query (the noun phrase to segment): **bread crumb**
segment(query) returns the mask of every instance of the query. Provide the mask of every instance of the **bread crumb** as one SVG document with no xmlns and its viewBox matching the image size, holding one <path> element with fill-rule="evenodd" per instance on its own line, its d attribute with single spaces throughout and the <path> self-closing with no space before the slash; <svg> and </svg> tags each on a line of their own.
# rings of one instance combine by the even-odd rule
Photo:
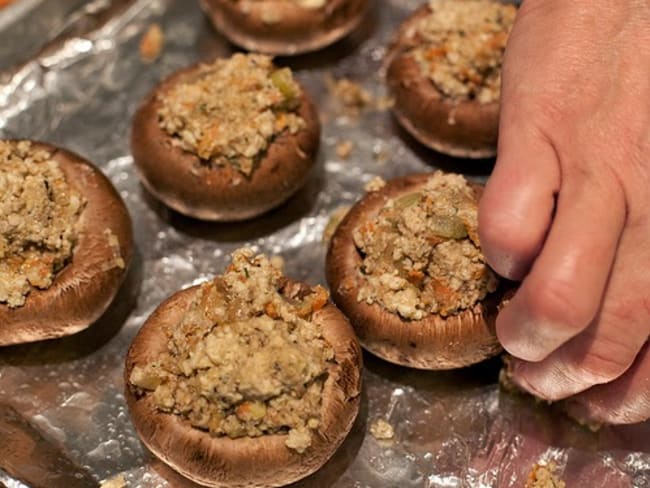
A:
<svg viewBox="0 0 650 488">
<path fill-rule="evenodd" d="M 351 206 L 347 205 L 345 206 L 341 206 L 337 208 L 332 212 L 323 232 L 322 238 L 322 242 L 326 243 L 330 242 L 336 230 L 341 222 L 345 217 L 350 210 Z"/>
<path fill-rule="evenodd" d="M 384 111 L 390 109 L 394 106 L 395 102 L 394 98 L 387 95 L 383 95 L 376 98 L 374 106 L 377 111 Z"/>
<path fill-rule="evenodd" d="M 311 434 L 309 430 L 304 428 L 300 428 L 296 429 L 291 429 L 288 434 L 285 444 L 288 448 L 292 449 L 299 453 L 303 453 L 311 444 Z"/>
<path fill-rule="evenodd" d="M 271 265 L 275 268 L 281 272 L 284 270 L 285 262 L 284 258 L 278 255 L 274 255 L 269 258 L 269 260 Z"/>
<path fill-rule="evenodd" d="M 359 117 L 360 113 L 374 104 L 375 99 L 372 94 L 365 89 L 358 83 L 346 78 L 336 79 L 328 75 L 326 82 L 330 96 L 336 100 L 345 114 L 354 118 Z"/>
<path fill-rule="evenodd" d="M 373 437 L 378 440 L 390 440 L 394 439 L 394 429 L 392 425 L 386 421 L 382 419 L 377 419 L 371 424 L 370 428 L 370 432 Z"/>
<path fill-rule="evenodd" d="M 530 473 L 526 482 L 525 488 L 566 488 L 566 484 L 556 476 L 555 472 L 557 468 L 556 464 L 552 461 L 546 464 L 540 463 L 536 463 Z"/>
<path fill-rule="evenodd" d="M 350 156 L 354 147 L 354 143 L 349 140 L 345 140 L 338 143 L 336 147 L 336 153 L 338 157 L 344 160 L 348 160 Z"/>
<path fill-rule="evenodd" d="M 501 358 L 502 359 L 503 365 L 499 373 L 499 385 L 501 389 L 509 393 L 518 393 L 522 392 L 512 380 L 512 357 L 507 354 L 503 354 Z"/>
<path fill-rule="evenodd" d="M 143 35 L 140 41 L 139 48 L 141 60 L 146 63 L 151 63 L 158 59 L 162 50 L 164 42 L 164 35 L 161 26 L 157 23 L 152 23 Z"/>
<path fill-rule="evenodd" d="M 114 268 L 125 269 L 126 264 L 121 254 L 121 250 L 119 240 L 110 228 L 106 228 L 104 231 L 108 244 L 112 252 L 112 260 L 107 262 L 103 263 L 102 268 L 103 272 Z"/>
<path fill-rule="evenodd" d="M 335 79 L 330 76 L 326 81 L 331 95 L 341 102 L 344 107 L 361 109 L 366 107 L 373 102 L 373 96 L 358 83 L 346 78 Z"/>
<path fill-rule="evenodd" d="M 101 482 L 100 488 L 126 488 L 127 486 L 126 480 L 123 473 L 117 475 Z"/>
<path fill-rule="evenodd" d="M 369 182 L 364 185 L 364 189 L 366 193 L 374 192 L 379 190 L 386 186 L 386 182 L 383 178 L 379 176 L 374 176 Z"/>
</svg>

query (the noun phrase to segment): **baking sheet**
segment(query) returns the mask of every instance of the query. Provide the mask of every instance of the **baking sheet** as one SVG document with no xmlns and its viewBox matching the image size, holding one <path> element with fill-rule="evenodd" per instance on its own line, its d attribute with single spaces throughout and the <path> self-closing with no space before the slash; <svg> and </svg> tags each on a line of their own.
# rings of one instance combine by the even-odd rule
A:
<svg viewBox="0 0 650 488">
<path fill-rule="evenodd" d="M 385 108 L 373 106 L 351 115 L 327 89 L 329 77 L 347 77 L 359 82 L 378 99 L 385 95 L 381 76 L 382 58 L 394 27 L 421 2 L 414 0 L 375 0 L 373 13 L 355 35 L 320 53 L 276 61 L 293 67 L 320 107 L 324 128 L 318 166 L 306 187 L 282 207 L 261 218 L 238 224 L 210 224 L 188 219 L 166 209 L 145 193 L 135 176 L 128 145 L 130 119 L 139 101 L 162 77 L 197 60 L 230 53 L 233 49 L 208 24 L 195 2 L 164 0 L 98 2 L 21 0 L 0 14 L 0 131 L 0 136 L 40 139 L 62 145 L 94 161 L 111 179 L 130 208 L 138 249 L 129 276 L 116 301 L 103 318 L 89 330 L 62 340 L 0 349 L 0 395 L 98 481 L 122 474 L 130 487 L 191 486 L 153 460 L 139 442 L 130 423 L 123 396 L 122 364 L 126 349 L 145 318 L 167 295 L 222 271 L 232 250 L 245 244 L 285 257 L 287 275 L 315 284 L 325 282 L 322 232 L 334 208 L 355 202 L 372 176 L 390 177 L 437 168 L 462 173 L 482 181 L 491 170 L 491 161 L 456 161 L 424 149 L 400 131 Z M 454 372 L 422 372 L 394 366 L 366 355 L 362 409 L 352 433 L 325 468 L 294 487 L 419 487 L 521 487 L 534 462 L 554 460 L 568 487 L 650 487 L 650 425 L 606 429 L 593 433 L 578 427 L 548 406 L 500 392 L 497 386 L 498 360 Z M 153 64 L 142 63 L 137 47 L 143 33 L 152 22 L 160 23 L 166 37 L 162 56 Z M 379 417 L 395 426 L 395 441 L 379 442 L 368 433 L 370 424 Z M 337 156 L 336 145 L 349 139 L 354 145 L 348 161 Z M 10 488 L 26 486 L 0 471 L 0 482 Z"/>
</svg>

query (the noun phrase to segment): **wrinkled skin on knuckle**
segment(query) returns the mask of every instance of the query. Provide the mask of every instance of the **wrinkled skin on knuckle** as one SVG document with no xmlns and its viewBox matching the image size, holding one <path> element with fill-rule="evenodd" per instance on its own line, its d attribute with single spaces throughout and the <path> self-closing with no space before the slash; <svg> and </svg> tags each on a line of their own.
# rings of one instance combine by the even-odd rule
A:
<svg viewBox="0 0 650 488">
<path fill-rule="evenodd" d="M 581 293 L 575 287 L 573 283 L 558 279 L 549 274 L 545 280 L 539 280 L 537 286 L 533 286 L 531 291 L 525 298 L 525 305 L 532 322 L 540 324 L 550 324 L 568 336 L 573 336 L 583 330 L 593 319 L 594 311 L 583 305 L 576 298 Z"/>
<path fill-rule="evenodd" d="M 594 342 L 593 346 L 581 357 L 573 358 L 572 363 L 570 367 L 574 370 L 577 377 L 593 385 L 597 384 L 608 383 L 618 378 L 626 372 L 632 364 L 638 351 L 636 348 L 611 338 L 599 337 Z"/>
<path fill-rule="evenodd" d="M 521 369 L 515 373 L 514 380 L 523 390 L 542 400 L 553 402 L 565 399 L 573 393 L 584 391 L 595 384 L 591 378 L 586 378 L 574 364 L 572 360 L 557 355 L 553 357 L 551 364 L 547 362 L 543 367 L 536 364 L 523 363 Z"/>
<path fill-rule="evenodd" d="M 602 312 L 606 320 L 616 324 L 621 334 L 624 334 L 631 327 L 643 327 L 647 336 L 650 326 L 650 298 L 647 294 L 650 289 L 650 276 L 646 279 L 646 283 L 632 284 L 624 295 L 610 298 L 605 305 Z M 644 287 L 646 292 L 637 289 L 637 287 Z"/>
<path fill-rule="evenodd" d="M 641 395 L 630 404 L 626 404 L 613 411 L 603 411 L 601 418 L 603 422 L 616 425 L 633 424 L 643 422 L 650 419 L 650 393 L 641 393 Z"/>
<path fill-rule="evenodd" d="M 647 347 L 640 354 L 634 367 L 621 378 L 610 383 L 595 387 L 569 401 L 583 406 L 584 410 L 579 414 L 577 418 L 587 418 L 594 421 L 612 424 L 632 424 L 647 421 L 650 417 L 650 378 L 648 374 L 650 369 L 650 357 L 647 353 Z"/>
</svg>

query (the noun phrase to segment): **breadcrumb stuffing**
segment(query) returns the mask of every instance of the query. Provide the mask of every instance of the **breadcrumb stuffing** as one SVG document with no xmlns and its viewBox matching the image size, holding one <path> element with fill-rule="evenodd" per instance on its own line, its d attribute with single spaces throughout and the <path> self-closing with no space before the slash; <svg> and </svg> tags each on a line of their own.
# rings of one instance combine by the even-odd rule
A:
<svg viewBox="0 0 650 488">
<path fill-rule="evenodd" d="M 378 440 L 389 440 L 393 439 L 395 435 L 393 426 L 385 420 L 381 419 L 377 419 L 371 424 L 370 429 L 370 434 Z"/>
<path fill-rule="evenodd" d="M 315 287 L 307 290 L 287 283 L 280 270 L 262 255 L 256 256 L 250 248 L 234 252 L 232 263 L 224 274 L 203 285 L 180 323 L 166 331 L 169 339 L 169 350 L 150 364 L 134 367 L 129 382 L 141 393 L 150 392 L 158 409 L 187 418 L 194 427 L 208 431 L 215 436 L 242 437 L 256 437 L 268 434 L 287 434 L 286 446 L 303 453 L 311 444 L 312 431 L 319 426 L 324 383 L 330 362 L 334 359 L 333 349 L 324 339 L 319 325 L 311 321 L 312 314 L 327 304 L 328 294 L 322 287 Z"/>
<path fill-rule="evenodd" d="M 346 78 L 335 79 L 329 78 L 327 81 L 331 94 L 335 96 L 345 107 L 362 109 L 370 105 L 373 101 L 372 95 L 358 83 L 350 79 Z"/>
<path fill-rule="evenodd" d="M 77 237 L 76 224 L 84 205 L 82 197 L 70 187 L 61 169 L 48 151 L 37 149 L 28 141 L 0 141 L 0 220 L 0 303 L 4 303 L 13 308 L 23 306 L 32 289 L 46 289 L 50 287 L 57 272 L 67 264 L 72 256 Z"/>
<path fill-rule="evenodd" d="M 126 488 L 127 486 L 126 480 L 124 474 L 120 474 L 108 479 L 101 482 L 100 488 Z"/>
<path fill-rule="evenodd" d="M 345 140 L 339 142 L 336 146 L 336 153 L 338 157 L 344 160 L 348 160 L 354 148 L 354 143 L 349 140 Z"/>
<path fill-rule="evenodd" d="M 121 250 L 119 240 L 117 236 L 113 232 L 111 228 L 106 228 L 104 231 L 108 244 L 112 252 L 112 260 L 103 263 L 102 268 L 104 271 L 109 270 L 114 268 L 125 269 L 126 265 L 124 259 L 121 254 Z"/>
<path fill-rule="evenodd" d="M 273 140 L 284 132 L 295 134 L 307 125 L 297 113 L 300 105 L 301 88 L 294 80 L 290 68 L 276 68 L 269 56 L 238 53 L 227 59 L 220 59 L 209 65 L 202 65 L 198 74 L 176 85 L 160 96 L 159 124 L 172 137 L 174 143 L 189 152 L 196 154 L 202 161 L 219 166 L 231 166 L 246 176 L 250 176 Z"/>
<path fill-rule="evenodd" d="M 373 178 L 364 185 L 364 191 L 367 193 L 379 191 L 381 189 L 386 186 L 386 181 L 382 177 L 378 176 L 374 176 Z"/>
<path fill-rule="evenodd" d="M 337 109 L 345 115 L 356 119 L 365 111 L 383 112 L 391 108 L 394 104 L 394 99 L 390 96 L 386 94 L 375 94 L 369 91 L 359 83 L 348 78 L 335 78 L 330 75 L 326 75 L 325 80 L 330 97 L 335 101 Z"/>
<path fill-rule="evenodd" d="M 554 462 L 549 462 L 548 464 L 536 463 L 530 473 L 526 482 L 525 488 L 566 488 L 566 484 L 555 474 L 557 467 Z"/>
<path fill-rule="evenodd" d="M 372 107 L 375 103 L 375 97 L 358 83 L 348 78 L 341 78 L 337 79 L 328 75 L 325 79 L 329 94 L 337 103 L 345 114 L 352 117 L 359 117 L 362 111 Z"/>
<path fill-rule="evenodd" d="M 158 59 L 162 50 L 164 42 L 164 35 L 161 27 L 158 23 L 153 23 L 148 28 L 143 35 L 140 41 L 139 48 L 140 56 L 143 62 L 147 63 L 151 63 Z"/>
<path fill-rule="evenodd" d="M 433 313 L 445 317 L 472 307 L 497 287 L 497 278 L 487 265 L 481 252 L 478 231 L 477 203 L 472 189 L 462 175 L 447 174 L 437 171 L 418 189 L 389 200 L 379 212 L 362 222 L 353 232 L 354 243 L 363 257 L 358 273 L 362 283 L 356 300 L 370 304 L 376 303 L 406 319 L 419 320 Z"/>
<path fill-rule="evenodd" d="M 431 13 L 420 21 L 412 31 L 408 33 L 408 37 L 417 42 L 417 47 L 413 49 L 412 54 L 419 64 L 423 72 L 432 82 L 441 93 L 455 100 L 476 100 L 482 103 L 498 101 L 500 94 L 500 76 L 502 59 L 508 37 L 518 9 L 513 5 L 505 4 L 498 0 L 430 0 Z"/>
</svg>

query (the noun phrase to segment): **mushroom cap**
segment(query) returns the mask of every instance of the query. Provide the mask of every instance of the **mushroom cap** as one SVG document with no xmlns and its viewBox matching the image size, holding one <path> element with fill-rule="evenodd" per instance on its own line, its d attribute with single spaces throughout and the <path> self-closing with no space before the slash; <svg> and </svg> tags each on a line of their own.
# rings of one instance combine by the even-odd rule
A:
<svg viewBox="0 0 650 488">
<path fill-rule="evenodd" d="M 386 186 L 377 191 L 366 194 L 349 212 L 338 227 L 330 243 L 326 260 L 326 274 L 333 300 L 350 320 L 364 348 L 376 355 L 390 362 L 415 368 L 433 370 L 452 369 L 471 365 L 498 354 L 501 350 L 495 334 L 495 320 L 500 293 L 492 293 L 471 308 L 447 317 L 431 314 L 422 320 L 406 320 L 376 303 L 371 305 L 357 300 L 358 292 L 362 282 L 358 272 L 362 258 L 353 241 L 353 230 L 364 221 L 377 215 L 389 199 L 412 192 L 426 182 L 431 174 L 415 174 L 388 182 Z M 483 191 L 479 185 L 472 185 L 478 199 Z"/>
<path fill-rule="evenodd" d="M 219 221 L 239 221 L 257 216 L 280 205 L 296 192 L 306 181 L 314 164 L 320 141 L 320 123 L 314 105 L 301 87 L 301 101 L 298 113 L 306 122 L 305 127 L 294 134 L 285 131 L 272 140 L 267 150 L 251 175 L 245 176 L 230 165 L 218 166 L 203 163 L 196 154 L 187 151 L 172 143 L 172 137 L 159 126 L 158 112 L 161 106 L 159 95 L 166 93 L 176 84 L 188 81 L 197 76 L 201 65 L 197 64 L 179 71 L 167 78 L 152 91 L 135 113 L 131 137 L 131 148 L 138 175 L 149 192 L 166 205 L 185 215 L 204 220 Z"/>
<path fill-rule="evenodd" d="M 477 100 L 462 100 L 456 101 L 440 92 L 422 71 L 418 63 L 409 51 L 418 45 L 409 35 L 419 21 L 431 12 L 429 5 L 424 5 L 413 13 L 401 26 L 387 56 L 387 64 L 386 79 L 389 90 L 394 99 L 393 112 L 399 123 L 419 142 L 432 149 L 455 157 L 474 158 L 486 158 L 496 156 L 500 102 L 481 103 Z"/>
<path fill-rule="evenodd" d="M 272 434 L 254 438 L 246 437 L 241 438 L 217 437 L 193 427 L 189 421 L 179 416 L 160 412 L 154 404 L 151 393 L 137 397 L 128 385 L 133 366 L 146 364 L 167 350 L 166 328 L 179 322 L 199 289 L 195 286 L 174 294 L 159 306 L 143 325 L 128 351 L 125 368 L 126 399 L 133 423 L 142 441 L 153 454 L 166 464 L 192 481 L 208 487 L 259 487 L 282 486 L 298 480 L 316 471 L 332 456 L 349 432 L 359 411 L 362 361 L 361 351 L 353 330 L 344 315 L 331 303 L 313 314 L 313 320 L 321 324 L 323 336 L 334 350 L 334 362 L 330 365 L 323 389 L 320 426 L 312 432 L 312 444 L 302 455 L 285 446 L 286 435 Z"/>
<path fill-rule="evenodd" d="M 33 148 L 46 150 L 50 152 L 64 174 L 68 185 L 87 201 L 77 224 L 78 231 L 71 261 L 58 272 L 51 286 L 44 290 L 32 289 L 22 307 L 12 308 L 5 304 L 0 304 L 0 346 L 31 342 L 71 335 L 86 328 L 99 318 L 112 302 L 124 278 L 133 254 L 133 240 L 131 220 L 127 208 L 111 182 L 92 164 L 78 155 L 44 142 L 32 142 Z M 108 263 L 115 259 L 114 251 L 105 232 L 108 228 L 117 239 L 121 256 L 126 268 L 109 267 Z"/>
<path fill-rule="evenodd" d="M 220 32 L 232 42 L 250 51 L 276 55 L 296 55 L 317 50 L 334 43 L 352 32 L 362 21 L 369 7 L 369 0 L 329 0 L 324 7 L 316 9 L 305 8 L 297 4 L 280 0 L 268 0 L 264 2 L 246 2 L 246 8 L 241 7 L 242 1 L 222 0 L 201 0 L 200 4 L 216 28 Z M 277 21 L 268 22 L 268 12 L 272 12 Z"/>
</svg>

